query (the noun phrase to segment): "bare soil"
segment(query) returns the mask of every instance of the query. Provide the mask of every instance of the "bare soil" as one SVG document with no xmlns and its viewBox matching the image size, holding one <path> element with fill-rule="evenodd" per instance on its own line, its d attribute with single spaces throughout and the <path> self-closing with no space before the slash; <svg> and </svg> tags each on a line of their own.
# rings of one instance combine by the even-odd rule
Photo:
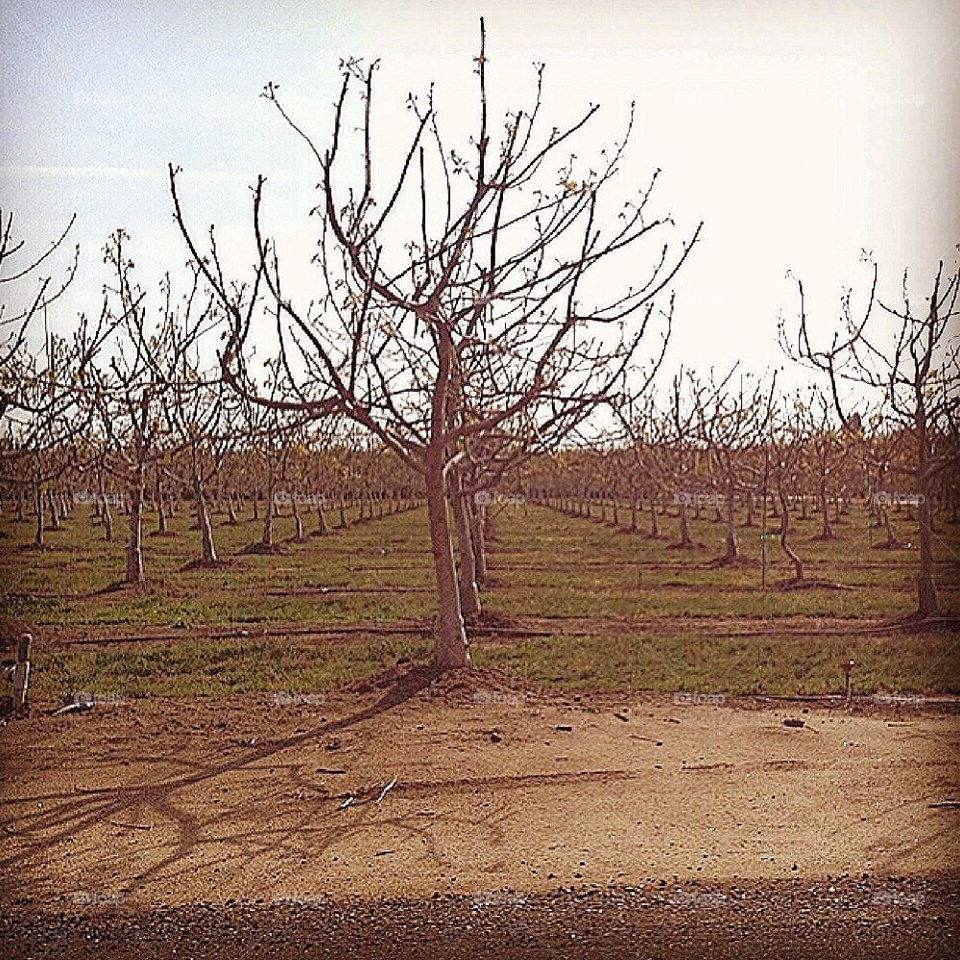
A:
<svg viewBox="0 0 960 960">
<path fill-rule="evenodd" d="M 354 936 L 354 956 L 758 956 L 773 943 L 775 956 L 946 956 L 958 945 L 958 809 L 930 805 L 960 797 L 957 757 L 960 718 L 950 712 L 873 710 L 868 715 L 793 702 L 747 709 L 689 698 L 587 696 L 566 698 L 538 692 L 499 672 L 436 677 L 406 663 L 336 694 L 99 703 L 91 712 L 54 717 L 37 711 L 0 731 L 3 955 L 133 956 L 131 943 L 155 943 L 142 955 L 241 956 L 255 943 L 277 956 L 346 956 L 329 945 Z M 194 947 L 171 955 L 170 923 Z"/>
</svg>

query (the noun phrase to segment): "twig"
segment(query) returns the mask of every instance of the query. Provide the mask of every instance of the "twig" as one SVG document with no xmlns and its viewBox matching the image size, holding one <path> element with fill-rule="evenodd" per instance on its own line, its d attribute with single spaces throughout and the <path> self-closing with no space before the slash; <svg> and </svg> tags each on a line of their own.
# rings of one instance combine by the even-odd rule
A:
<svg viewBox="0 0 960 960">
<path fill-rule="evenodd" d="M 391 791 L 396 785 L 398 781 L 395 776 L 383 789 L 375 802 L 379 804 L 383 800 L 387 793 Z"/>
</svg>

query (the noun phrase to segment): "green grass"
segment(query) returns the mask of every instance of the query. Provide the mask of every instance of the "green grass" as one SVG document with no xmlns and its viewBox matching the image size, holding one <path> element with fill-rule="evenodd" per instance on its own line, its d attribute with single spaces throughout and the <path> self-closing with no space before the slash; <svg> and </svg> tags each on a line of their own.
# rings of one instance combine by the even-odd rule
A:
<svg viewBox="0 0 960 960">
<path fill-rule="evenodd" d="M 841 662 L 854 658 L 856 689 L 869 692 L 934 693 L 960 692 L 960 665 L 956 653 L 956 639 L 946 632 L 874 637 L 702 638 L 681 635 L 580 637 L 556 636 L 511 643 L 477 643 L 473 650 L 477 666 L 501 668 L 537 684 L 569 691 L 587 690 L 722 693 L 731 695 L 764 693 L 785 695 L 838 693 L 842 688 Z M 34 697 L 46 701 L 66 701 L 82 691 L 99 697 L 218 696 L 231 694 L 323 691 L 394 664 L 399 657 L 424 658 L 429 654 L 429 643 L 397 635 L 372 642 L 368 640 L 328 643 L 249 641 L 179 641 L 132 648 L 64 649 L 39 653 L 35 663 Z"/>
<path fill-rule="evenodd" d="M 39 639 L 34 693 L 55 700 L 82 690 L 109 696 L 203 695 L 324 689 L 394 662 L 397 656 L 425 655 L 428 644 L 403 637 L 310 643 L 282 635 L 284 627 L 355 625 L 423 621 L 434 614 L 433 577 L 423 510 L 356 525 L 301 544 L 284 543 L 282 555 L 244 555 L 243 547 L 259 538 L 260 525 L 248 518 L 233 528 L 215 517 L 218 548 L 226 563 L 215 570 L 184 569 L 200 550 L 185 509 L 171 524 L 176 536 L 145 538 L 148 587 L 111 589 L 122 573 L 124 520 L 116 517 L 116 541 L 107 543 L 83 506 L 49 540 L 50 550 L 40 553 L 22 548 L 32 540 L 32 524 L 0 519 L 0 587 L 6 632 L 31 628 Z M 836 635 L 710 637 L 710 622 L 716 618 L 834 617 L 855 620 L 898 614 L 912 609 L 916 550 L 878 551 L 870 546 L 878 537 L 856 510 L 837 530 L 840 540 L 817 542 L 818 519 L 794 520 L 794 545 L 807 564 L 808 576 L 854 586 L 854 590 L 761 590 L 759 530 L 739 530 L 745 565 L 711 570 L 706 564 L 718 554 L 724 528 L 706 517 L 692 522 L 698 549 L 678 552 L 662 542 L 638 534 L 533 506 L 493 508 L 495 533 L 490 554 L 492 585 L 483 598 L 488 610 L 513 617 L 566 617 L 583 619 L 588 637 L 560 635 L 514 643 L 481 642 L 475 646 L 477 664 L 499 666 L 543 684 L 575 689 L 646 690 L 739 693 L 824 693 L 838 690 L 841 660 L 855 658 L 857 681 L 864 689 L 960 693 L 960 671 L 951 633 L 840 636 Z M 184 635 L 171 643 L 91 649 L 57 648 L 57 634 L 135 634 L 149 627 Z M 945 608 L 958 610 L 957 527 L 941 526 L 936 542 L 938 583 Z M 248 627 L 254 637 L 241 641 L 199 640 L 195 627 L 230 631 Z M 769 585 L 791 574 L 775 540 L 769 540 Z M 611 617 L 665 618 L 661 624 L 618 630 Z M 287 516 L 276 523 L 278 543 L 293 535 L 293 520 Z M 676 517 L 661 517 L 662 532 L 675 537 Z M 256 638 L 257 626 L 279 631 L 277 639 Z M 895 520 L 901 538 L 912 537 L 907 519 Z"/>
<path fill-rule="evenodd" d="M 199 555 L 199 535 L 184 512 L 170 523 L 174 537 L 145 537 L 144 549 L 147 587 L 111 589 L 122 578 L 125 528 L 123 517 L 116 517 L 114 542 L 105 541 L 99 528 L 91 524 L 88 507 L 78 508 L 62 530 L 47 533 L 49 549 L 41 553 L 25 548 L 32 540 L 32 524 L 3 521 L 0 529 L 9 535 L 0 542 L 0 586 L 4 617 L 37 628 L 155 627 L 293 623 L 332 624 L 420 619 L 431 614 L 433 575 L 421 511 L 352 526 L 300 544 L 284 542 L 294 534 L 292 518 L 283 516 L 276 524 L 276 539 L 284 552 L 269 556 L 242 554 L 244 546 L 259 539 L 261 524 L 248 518 L 236 527 L 217 525 L 215 535 L 223 566 L 215 569 L 183 569 Z M 380 592 L 397 587 L 418 588 L 420 592 Z M 345 588 L 358 592 L 324 594 L 319 590 Z M 394 570 L 371 569 L 387 566 Z"/>
<path fill-rule="evenodd" d="M 843 688 L 842 661 L 854 659 L 857 690 L 935 693 L 960 691 L 960 666 L 956 638 L 948 633 L 928 634 L 877 638 L 801 636 L 766 638 L 691 638 L 680 635 L 580 637 L 559 636 L 479 649 L 479 661 L 526 677 L 539 684 L 567 690 L 646 691 L 783 695 L 839 693 Z"/>
<path fill-rule="evenodd" d="M 71 648 L 39 653 L 35 662 L 35 679 L 31 689 L 34 698 L 50 701 L 70 700 L 80 692 L 100 698 L 163 696 L 218 696 L 247 693 L 324 691 L 394 664 L 399 656 L 424 657 L 428 645 L 400 637 L 389 637 L 374 642 L 314 645 L 300 643 L 183 641 L 155 644 L 134 649 L 107 648 L 77 651 Z"/>
</svg>

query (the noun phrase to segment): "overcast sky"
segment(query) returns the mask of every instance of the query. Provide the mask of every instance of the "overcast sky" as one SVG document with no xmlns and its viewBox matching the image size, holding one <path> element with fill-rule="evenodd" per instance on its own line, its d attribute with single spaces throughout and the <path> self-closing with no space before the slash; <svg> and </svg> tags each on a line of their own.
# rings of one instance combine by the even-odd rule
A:
<svg viewBox="0 0 960 960">
<path fill-rule="evenodd" d="M 165 173 L 168 160 L 183 166 L 189 215 L 200 230 L 215 221 L 237 265 L 248 257 L 249 185 L 261 171 L 269 177 L 268 218 L 278 236 L 307 244 L 317 172 L 303 148 L 259 95 L 265 81 L 276 81 L 292 113 L 322 140 L 329 129 L 341 56 L 380 57 L 378 146 L 383 157 L 402 150 L 411 117 L 402 109 L 406 94 L 436 84 L 441 121 L 462 132 L 474 114 L 478 17 L 486 15 L 492 107 L 500 110 L 529 101 L 534 60 L 547 63 L 544 110 L 551 123 L 569 118 L 592 101 L 603 105 L 591 141 L 601 146 L 620 134 L 632 100 L 637 102 L 636 136 L 622 177 L 637 186 L 662 167 L 655 208 L 671 212 L 685 231 L 705 220 L 702 243 L 679 278 L 672 362 L 724 366 L 740 358 L 754 371 L 781 362 L 775 336 L 777 310 L 796 305 L 787 268 L 803 278 L 819 325 L 832 327 L 842 286 L 864 287 L 863 247 L 879 260 L 885 287 L 895 293 L 905 266 L 928 282 L 939 258 L 952 259 L 960 233 L 960 4 L 953 0 L 699 2 L 596 0 L 590 3 L 357 0 L 294 2 L 95 2 L 91 0 L 4 0 L 0 5 L 2 123 L 0 143 L 0 205 L 17 213 L 21 233 L 36 242 L 54 236 L 75 211 L 83 266 L 60 321 L 82 307 L 95 311 L 104 274 L 99 252 L 109 232 L 122 225 L 130 235 L 144 284 L 187 257 L 172 223 Z"/>
</svg>

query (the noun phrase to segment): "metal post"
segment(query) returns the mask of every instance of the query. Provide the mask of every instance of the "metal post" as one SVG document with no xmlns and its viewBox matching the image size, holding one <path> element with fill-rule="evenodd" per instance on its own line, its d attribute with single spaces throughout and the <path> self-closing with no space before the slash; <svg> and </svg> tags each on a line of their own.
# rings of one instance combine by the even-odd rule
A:
<svg viewBox="0 0 960 960">
<path fill-rule="evenodd" d="M 31 634 L 25 633 L 18 640 L 17 656 L 13 671 L 13 707 L 16 712 L 21 712 L 25 710 L 27 705 L 30 671 L 30 650 L 33 638 Z"/>
<path fill-rule="evenodd" d="M 845 688 L 844 692 L 845 696 L 845 701 L 848 706 L 852 703 L 852 671 L 855 661 L 851 659 L 847 661 L 843 664 L 845 679 Z"/>
</svg>

